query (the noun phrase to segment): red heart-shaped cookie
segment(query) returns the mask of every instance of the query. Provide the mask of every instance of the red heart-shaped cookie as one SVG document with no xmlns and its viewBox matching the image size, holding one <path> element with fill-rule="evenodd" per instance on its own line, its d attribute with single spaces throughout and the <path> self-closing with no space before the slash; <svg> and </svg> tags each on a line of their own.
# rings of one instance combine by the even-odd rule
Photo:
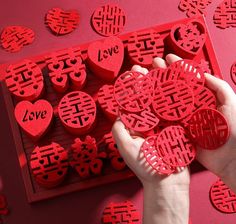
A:
<svg viewBox="0 0 236 224">
<path fill-rule="evenodd" d="M 102 42 L 99 41 L 91 43 L 88 48 L 88 53 L 87 51 L 88 58 L 88 62 L 92 71 L 100 78 L 101 78 L 107 81 L 112 81 L 118 74 L 122 65 L 124 56 L 124 46 L 122 40 L 117 37 L 112 36 L 114 37 L 109 37 L 107 38 Z"/>
<path fill-rule="evenodd" d="M 62 35 L 67 34 L 75 30 L 79 22 L 79 15 L 77 11 L 75 10 L 73 10 L 65 11 L 59 8 L 53 8 L 49 10 L 46 16 L 46 23 L 52 31 L 54 33 L 57 35 Z"/>
<path fill-rule="evenodd" d="M 49 126 L 51 123 L 53 115 L 53 109 L 51 105 L 48 101 L 44 100 L 39 100 L 32 104 L 31 102 L 27 101 L 22 101 L 16 105 L 15 110 L 15 117 L 18 123 L 21 127 L 33 140 L 37 140 L 48 130 Z"/>
<path fill-rule="evenodd" d="M 199 54 L 200 50 L 201 51 L 206 39 L 206 29 L 204 25 L 198 20 L 193 20 L 186 24 L 178 24 L 173 27 L 172 28 L 170 34 L 170 43 L 174 51 L 179 55 L 184 58 L 191 58 Z"/>
<path fill-rule="evenodd" d="M 3 48 L 7 51 L 11 52 L 15 52 L 20 51 L 23 46 L 28 45 L 32 43 L 35 37 L 35 36 L 34 32 L 30 29 L 26 27 L 20 26 L 7 26 L 9 27 L 5 27 L 1 34 L 1 44 Z"/>
</svg>

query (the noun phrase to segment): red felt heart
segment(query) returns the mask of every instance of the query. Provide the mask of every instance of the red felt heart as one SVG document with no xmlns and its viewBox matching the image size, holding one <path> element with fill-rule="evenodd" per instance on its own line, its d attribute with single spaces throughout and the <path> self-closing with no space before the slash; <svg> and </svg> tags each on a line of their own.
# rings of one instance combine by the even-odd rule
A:
<svg viewBox="0 0 236 224">
<path fill-rule="evenodd" d="M 28 45 L 32 43 L 35 37 L 35 36 L 34 32 L 30 29 L 26 27 L 20 26 L 7 26 L 9 27 L 5 27 L 1 35 L 1 44 L 3 48 L 7 51 L 12 52 L 16 52 L 21 50 L 23 46 Z"/>
<path fill-rule="evenodd" d="M 236 27 L 235 17 L 236 9 L 236 1 L 234 0 L 225 0 L 221 2 L 216 9 L 214 15 L 213 20 L 217 27 L 224 29 L 227 28 L 232 27 Z"/>
<path fill-rule="evenodd" d="M 49 10 L 46 16 L 46 23 L 52 31 L 54 33 L 58 35 L 62 35 L 67 34 L 75 30 L 79 22 L 79 15 L 77 11 L 75 10 L 73 10 L 65 11 L 59 8 L 53 8 Z"/>
<path fill-rule="evenodd" d="M 16 105 L 15 110 L 15 117 L 18 123 L 22 128 L 33 140 L 37 140 L 47 131 L 50 124 L 52 120 L 53 114 L 53 109 L 51 105 L 48 101 L 44 100 L 39 100 L 32 104 L 31 102 L 27 101 L 22 101 Z"/>
<path fill-rule="evenodd" d="M 177 24 L 176 26 L 172 27 L 170 34 L 170 38 L 171 42 L 170 43 L 174 51 L 184 58 L 191 58 L 199 54 L 200 50 L 201 51 L 206 39 L 206 29 L 204 25 L 198 20 L 192 20 L 192 21 L 186 24 Z"/>
<path fill-rule="evenodd" d="M 92 71 L 99 77 L 107 81 L 112 81 L 118 74 L 122 65 L 124 56 L 124 46 L 122 40 L 117 37 L 108 37 L 110 38 L 106 38 L 104 42 L 100 42 L 98 41 L 93 43 L 89 45 L 87 55 L 88 53 L 88 62 Z"/>
</svg>

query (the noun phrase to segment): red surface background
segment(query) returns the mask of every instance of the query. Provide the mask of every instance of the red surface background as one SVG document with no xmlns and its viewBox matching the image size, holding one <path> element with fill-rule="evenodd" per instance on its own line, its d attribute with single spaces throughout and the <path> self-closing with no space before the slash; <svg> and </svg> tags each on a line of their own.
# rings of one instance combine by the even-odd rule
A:
<svg viewBox="0 0 236 224">
<path fill-rule="evenodd" d="M 102 38 L 92 30 L 90 24 L 90 16 L 97 7 L 109 2 L 117 3 L 126 11 L 127 17 L 127 21 L 123 33 L 130 31 L 177 20 L 185 17 L 185 13 L 179 11 L 178 6 L 179 0 L 148 0 L 144 1 L 133 0 L 107 1 L 63 0 L 37 1 L 23 0 L 19 1 L 15 0 L 7 0 L 0 6 L 0 30 L 8 25 L 23 25 L 32 28 L 36 34 L 36 38 L 33 44 L 24 48 L 21 52 L 12 54 L 0 49 L 0 63 L 4 63 L 39 54 L 56 49 L 64 48 L 93 40 Z M 120 201 L 128 199 L 134 202 L 137 207 L 142 211 L 142 187 L 138 180 L 134 178 L 130 180 L 104 186 L 89 190 L 74 193 L 49 200 L 33 204 L 28 204 L 26 198 L 25 192 L 10 128 L 5 108 L 1 90 L 0 93 L 0 176 L 3 183 L 2 191 L 7 197 L 9 206 L 11 213 L 4 219 L 5 223 L 14 224 L 42 224 L 55 223 L 59 224 L 66 223 L 96 224 L 101 223 L 100 219 L 104 206 L 111 201 Z M 214 175 L 207 171 L 202 171 L 194 170 L 192 175 L 191 188 L 191 215 L 192 223 L 213 224 L 219 224 L 223 223 L 232 224 L 236 223 L 236 215 L 225 215 L 215 210 L 211 205 L 208 195 L 209 189 L 211 185 L 216 179 Z M 230 77 L 230 66 L 236 59 L 236 29 L 232 28 L 224 30 L 215 27 L 212 19 L 215 8 L 223 0 L 216 0 L 207 7 L 207 22 L 220 67 L 225 79 L 234 87 Z M 44 24 L 44 16 L 48 9 L 53 7 L 61 7 L 67 9 L 78 9 L 81 19 L 78 29 L 69 35 L 56 37 L 48 30 Z"/>
</svg>

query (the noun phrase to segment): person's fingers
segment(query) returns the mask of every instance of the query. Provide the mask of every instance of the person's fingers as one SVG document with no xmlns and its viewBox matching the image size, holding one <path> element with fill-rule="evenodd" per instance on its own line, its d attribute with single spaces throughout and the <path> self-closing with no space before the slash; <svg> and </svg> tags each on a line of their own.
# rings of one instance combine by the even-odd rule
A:
<svg viewBox="0 0 236 224">
<path fill-rule="evenodd" d="M 153 60 L 152 64 L 154 68 L 163 68 L 163 69 L 167 68 L 167 65 L 165 60 L 159 57 L 155 57 Z"/>
<path fill-rule="evenodd" d="M 220 104 L 228 104 L 231 102 L 236 100 L 236 98 L 235 94 L 233 90 L 227 82 L 218 78 L 214 77 L 214 76 L 207 73 L 205 73 L 205 85 L 210 89 L 215 92 L 218 100 Z"/>
<path fill-rule="evenodd" d="M 183 59 L 174 54 L 168 54 L 166 57 L 166 61 L 169 65 L 177 61 L 181 60 Z"/>
<path fill-rule="evenodd" d="M 134 65 L 131 69 L 131 71 L 134 71 L 139 72 L 146 75 L 148 72 L 148 70 L 147 69 L 142 67 L 139 65 Z"/>
</svg>

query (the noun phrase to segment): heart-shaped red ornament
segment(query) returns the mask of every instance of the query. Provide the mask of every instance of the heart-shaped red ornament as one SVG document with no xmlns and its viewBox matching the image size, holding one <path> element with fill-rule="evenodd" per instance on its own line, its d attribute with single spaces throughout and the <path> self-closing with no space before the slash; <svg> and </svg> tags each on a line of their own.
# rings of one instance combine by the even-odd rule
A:
<svg viewBox="0 0 236 224">
<path fill-rule="evenodd" d="M 75 30 L 79 22 L 79 15 L 77 11 L 75 10 L 71 10 L 65 11 L 59 8 L 53 8 L 49 10 L 46 16 L 46 23 L 52 31 L 54 33 L 57 35 L 62 35 L 70 33 Z"/>
<path fill-rule="evenodd" d="M 28 45 L 32 43 L 35 37 L 35 36 L 34 32 L 30 29 L 26 27 L 20 26 L 6 26 L 1 34 L 1 44 L 3 48 L 7 51 L 12 52 L 16 52 L 21 50 L 23 46 Z"/>
<path fill-rule="evenodd" d="M 27 101 L 22 101 L 16 105 L 15 110 L 15 117 L 18 123 L 25 132 L 34 140 L 38 140 L 48 129 L 51 123 L 53 115 L 53 109 L 51 105 L 48 101 L 44 100 L 39 100 L 32 104 L 31 102 Z"/>
<path fill-rule="evenodd" d="M 122 65 L 124 56 L 124 46 L 122 40 L 117 37 L 112 36 L 114 37 L 105 38 L 104 42 L 97 41 L 89 45 L 87 54 L 88 56 L 88 62 L 91 69 L 98 77 L 110 82 L 114 80 L 114 79 L 118 74 Z"/>
<path fill-rule="evenodd" d="M 173 50 L 179 55 L 184 58 L 192 58 L 197 55 L 198 55 L 205 43 L 206 37 L 206 29 L 203 23 L 198 20 L 193 20 L 186 24 L 177 24 L 176 26 L 172 27 L 170 34 L 170 46 L 171 44 Z"/>
</svg>

